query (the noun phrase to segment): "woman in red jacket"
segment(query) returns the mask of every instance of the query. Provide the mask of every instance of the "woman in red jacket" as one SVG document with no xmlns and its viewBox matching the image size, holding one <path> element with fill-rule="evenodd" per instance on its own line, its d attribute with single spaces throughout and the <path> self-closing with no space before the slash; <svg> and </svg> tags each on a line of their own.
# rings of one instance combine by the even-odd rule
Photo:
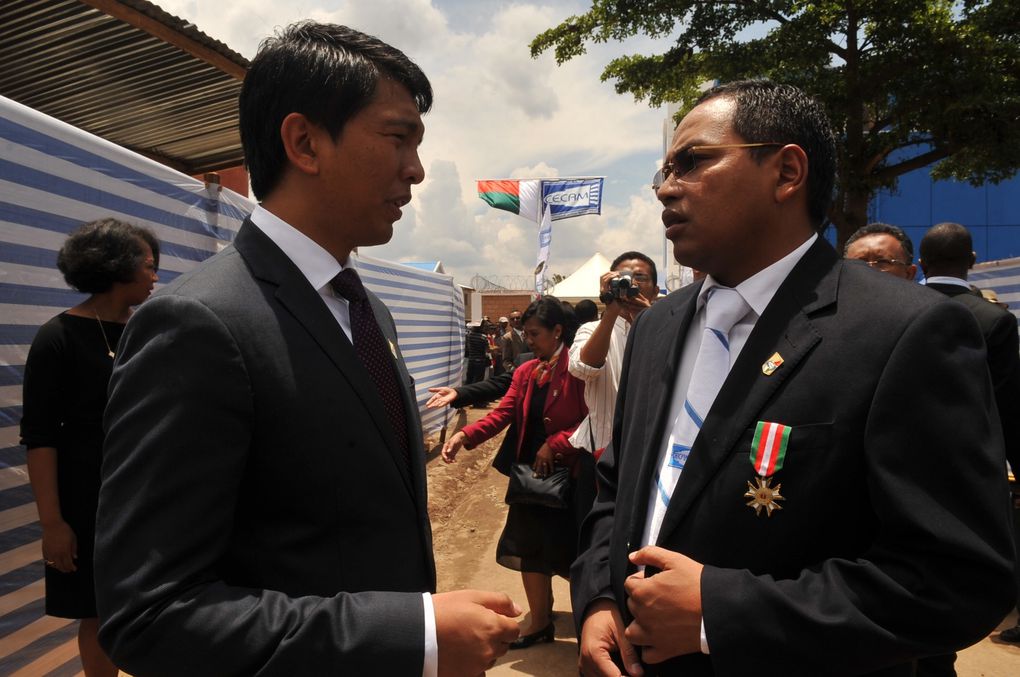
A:
<svg viewBox="0 0 1020 677">
<path fill-rule="evenodd" d="M 492 465 L 509 475 L 509 466 L 515 462 L 530 463 L 538 476 L 546 476 L 559 466 L 577 469 L 582 451 L 574 448 L 567 440 L 588 413 L 583 397 L 584 383 L 567 372 L 568 352 L 578 325 L 570 308 L 554 297 L 546 296 L 532 303 L 522 316 L 525 340 L 536 358 L 515 369 L 509 390 L 498 406 L 484 418 L 453 435 L 441 450 L 445 462 L 453 462 L 461 446 L 470 449 L 493 437 L 512 423 L 508 436 L 516 434 L 516 444 L 504 443 Z M 506 525 L 497 547 L 497 562 L 506 567 L 521 571 L 531 613 L 531 624 L 509 648 L 524 648 L 536 643 L 554 641 L 554 628 L 551 617 L 552 596 L 551 575 L 569 576 L 569 567 L 576 556 L 577 526 L 576 514 L 586 512 L 594 498 L 593 487 L 575 487 L 574 502 L 588 504 L 575 506 L 575 510 L 513 504 L 509 508 Z"/>
</svg>

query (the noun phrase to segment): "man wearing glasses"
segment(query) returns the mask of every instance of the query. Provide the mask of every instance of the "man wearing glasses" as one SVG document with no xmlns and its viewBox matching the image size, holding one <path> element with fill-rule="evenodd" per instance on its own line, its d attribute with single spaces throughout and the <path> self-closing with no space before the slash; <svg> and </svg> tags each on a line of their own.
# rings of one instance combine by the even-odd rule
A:
<svg viewBox="0 0 1020 677">
<path fill-rule="evenodd" d="M 502 349 L 502 359 L 505 372 L 512 372 L 516 367 L 518 356 L 524 351 L 525 343 L 523 337 L 523 329 L 521 323 L 521 312 L 515 308 L 508 317 L 510 329 L 501 337 Z"/>
<path fill-rule="evenodd" d="M 915 279 L 917 268 L 912 262 L 913 256 L 913 247 L 910 238 L 898 227 L 883 223 L 871 223 L 857 230 L 848 239 L 844 248 L 844 258 L 861 260 L 877 270 L 911 281 Z"/>
<path fill-rule="evenodd" d="M 982 638 L 1008 613 L 1014 594 L 1013 555 L 1001 437 L 994 428 L 981 334 L 968 311 L 925 290 L 843 261 L 819 234 L 830 206 L 836 165 L 835 138 L 822 107 L 794 87 L 760 80 L 724 84 L 705 93 L 678 126 L 656 191 L 676 260 L 708 274 L 704 280 L 678 290 L 639 315 L 631 328 L 620 381 L 611 443 L 598 462 L 598 497 L 580 533 L 580 554 L 571 571 L 572 603 L 580 631 L 580 663 L 584 675 L 910 675 L 917 657 L 956 650 Z"/>
</svg>

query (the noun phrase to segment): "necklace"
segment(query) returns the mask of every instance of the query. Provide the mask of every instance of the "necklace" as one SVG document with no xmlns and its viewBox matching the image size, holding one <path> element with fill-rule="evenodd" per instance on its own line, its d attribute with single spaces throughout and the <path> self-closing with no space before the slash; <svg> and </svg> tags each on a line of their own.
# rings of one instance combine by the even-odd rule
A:
<svg viewBox="0 0 1020 677">
<path fill-rule="evenodd" d="M 100 317 L 97 311 L 93 310 L 98 323 L 106 346 L 108 351 L 107 355 L 111 358 L 115 358 L 115 354 L 111 347 L 109 343 Z"/>
</svg>

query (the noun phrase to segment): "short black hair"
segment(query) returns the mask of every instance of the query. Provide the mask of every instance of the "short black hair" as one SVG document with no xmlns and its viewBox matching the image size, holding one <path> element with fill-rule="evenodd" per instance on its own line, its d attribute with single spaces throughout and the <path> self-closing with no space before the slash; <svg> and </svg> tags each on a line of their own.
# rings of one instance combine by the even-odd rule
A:
<svg viewBox="0 0 1020 677">
<path fill-rule="evenodd" d="M 620 264 L 624 261 L 636 259 L 644 262 L 650 267 L 652 282 L 658 287 L 657 270 L 656 265 L 652 259 L 643 253 L 636 251 L 629 251 L 621 254 L 615 258 L 611 265 L 610 270 L 615 271 Z"/>
<path fill-rule="evenodd" d="M 952 222 L 944 222 L 932 226 L 925 234 L 920 243 L 920 258 L 927 265 L 952 265 L 969 267 L 972 263 L 973 249 L 973 243 L 971 234 L 963 225 Z"/>
<path fill-rule="evenodd" d="M 84 223 L 69 235 L 57 254 L 57 265 L 68 285 L 81 292 L 91 294 L 103 293 L 111 289 L 114 283 L 130 283 L 144 259 L 144 251 L 140 243 L 144 242 L 151 247 L 155 269 L 159 267 L 159 241 L 150 230 L 110 218 Z"/>
<path fill-rule="evenodd" d="M 844 258 L 851 244 L 865 236 L 881 234 L 885 234 L 891 236 L 899 242 L 907 258 L 907 263 L 911 263 L 913 259 L 913 245 L 911 240 L 903 230 L 896 226 L 879 222 L 876 222 L 866 225 L 855 231 L 847 240 L 843 250 Z"/>
<path fill-rule="evenodd" d="M 808 159 L 808 204 L 810 219 L 820 233 L 827 223 L 827 215 L 832 202 L 836 171 L 836 144 L 829 118 L 820 103 L 795 86 L 778 83 L 765 79 L 735 81 L 719 85 L 705 92 L 698 100 L 696 105 L 718 96 L 734 100 L 735 108 L 731 123 L 734 131 L 747 143 L 770 143 L 795 144 L 804 151 Z M 759 161 L 775 148 L 751 148 L 752 157 Z"/>
<path fill-rule="evenodd" d="M 589 299 L 583 299 L 574 306 L 574 311 L 578 324 L 584 324 L 598 319 L 598 307 L 596 303 Z"/>
<path fill-rule="evenodd" d="M 312 122 L 325 128 L 335 141 L 347 122 L 371 102 L 380 78 L 388 78 L 405 87 L 413 98 L 421 115 L 432 107 L 433 93 L 429 81 L 419 67 L 402 52 L 374 37 L 344 26 L 306 21 L 293 24 L 262 42 L 242 85 L 239 101 L 239 127 L 246 165 L 255 197 L 263 200 L 279 182 L 287 163 L 280 132 L 283 119 L 291 113 L 302 113 Z"/>
<path fill-rule="evenodd" d="M 579 325 L 575 313 L 568 304 L 551 295 L 542 297 L 531 303 L 522 315 L 522 325 L 533 317 L 545 328 L 551 330 L 558 324 L 562 327 L 561 339 L 566 346 L 571 345 Z"/>
</svg>

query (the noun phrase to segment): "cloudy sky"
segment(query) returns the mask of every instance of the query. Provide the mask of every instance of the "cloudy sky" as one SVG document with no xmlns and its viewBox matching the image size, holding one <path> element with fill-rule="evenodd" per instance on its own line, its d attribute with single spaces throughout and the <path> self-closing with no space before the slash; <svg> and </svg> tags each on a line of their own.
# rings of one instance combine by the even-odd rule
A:
<svg viewBox="0 0 1020 677">
<path fill-rule="evenodd" d="M 375 257 L 399 261 L 441 260 L 460 283 L 467 284 L 476 273 L 488 276 L 528 276 L 535 266 L 539 226 L 515 215 L 489 207 L 476 196 L 476 179 L 605 175 L 603 213 L 554 222 L 550 272 L 568 275 L 597 251 L 610 258 L 627 249 L 643 250 L 661 263 L 663 255 L 663 230 L 650 182 L 662 155 L 664 111 L 615 93 L 611 83 L 600 83 L 601 70 L 613 57 L 626 53 L 662 51 L 663 47 L 643 38 L 590 48 L 587 54 L 558 67 L 550 53 L 532 60 L 527 46 L 538 33 L 589 7 L 583 0 L 544 0 L 509 2 L 495 0 L 294 0 L 284 3 L 261 0 L 155 0 L 163 9 L 187 20 L 246 57 L 253 58 L 260 40 L 281 26 L 306 18 L 344 24 L 377 36 L 404 51 L 424 69 L 435 89 L 435 105 L 425 119 L 427 135 L 420 151 L 427 178 L 416 190 L 389 244 L 362 250 Z"/>
</svg>

